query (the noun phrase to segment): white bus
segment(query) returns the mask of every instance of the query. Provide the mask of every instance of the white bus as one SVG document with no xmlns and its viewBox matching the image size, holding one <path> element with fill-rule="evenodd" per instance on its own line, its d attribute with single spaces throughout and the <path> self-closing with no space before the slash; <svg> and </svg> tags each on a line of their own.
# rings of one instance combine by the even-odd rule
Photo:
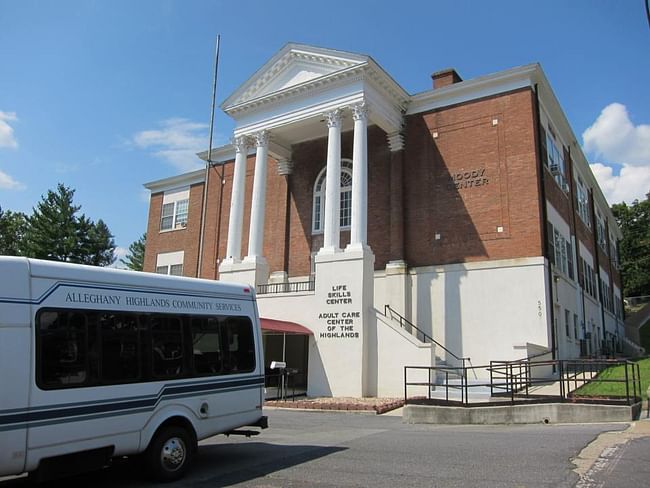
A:
<svg viewBox="0 0 650 488">
<path fill-rule="evenodd" d="M 182 478 L 197 448 L 198 440 L 220 433 L 259 433 L 255 430 L 235 430 L 245 426 L 267 427 L 262 410 L 264 391 L 264 366 L 260 326 L 254 290 L 243 285 L 11 257 L 0 257 L 0 477 L 36 471 L 41 479 L 70 474 L 70 467 L 100 468 L 113 457 L 139 454 L 152 477 L 163 482 Z"/>
</svg>

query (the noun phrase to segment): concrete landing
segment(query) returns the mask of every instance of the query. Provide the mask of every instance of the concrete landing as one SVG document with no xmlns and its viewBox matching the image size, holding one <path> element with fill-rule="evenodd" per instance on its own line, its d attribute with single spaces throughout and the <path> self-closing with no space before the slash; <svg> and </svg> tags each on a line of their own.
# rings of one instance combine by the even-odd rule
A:
<svg viewBox="0 0 650 488">
<path fill-rule="evenodd" d="M 510 424 L 557 423 L 590 423 L 613 422 L 629 422 L 639 418 L 641 403 L 630 406 L 591 404 L 557 403 L 545 403 L 543 404 L 487 406 L 461 407 L 428 405 L 405 405 L 403 412 L 403 419 L 404 423 L 421 424 Z"/>
</svg>

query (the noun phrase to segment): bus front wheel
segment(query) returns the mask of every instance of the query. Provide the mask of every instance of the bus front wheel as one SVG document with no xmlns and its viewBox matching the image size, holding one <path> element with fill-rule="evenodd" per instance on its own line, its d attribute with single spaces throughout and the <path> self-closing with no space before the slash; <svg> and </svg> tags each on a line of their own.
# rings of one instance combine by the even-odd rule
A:
<svg viewBox="0 0 650 488">
<path fill-rule="evenodd" d="M 195 448 L 193 438 L 183 427 L 175 426 L 169 426 L 161 429 L 154 436 L 144 454 L 144 459 L 145 465 L 151 477 L 158 481 L 171 481 L 179 479 L 184 476 L 192 459 Z"/>
</svg>

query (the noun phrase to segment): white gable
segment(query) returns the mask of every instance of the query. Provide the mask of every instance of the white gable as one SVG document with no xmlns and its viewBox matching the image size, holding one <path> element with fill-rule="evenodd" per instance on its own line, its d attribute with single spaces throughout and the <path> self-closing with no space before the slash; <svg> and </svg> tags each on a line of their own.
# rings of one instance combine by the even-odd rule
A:
<svg viewBox="0 0 650 488">
<path fill-rule="evenodd" d="M 306 83 L 342 70 L 368 62 L 369 57 L 357 54 L 296 44 L 288 44 L 222 103 L 224 109 L 295 86 Z"/>
<path fill-rule="evenodd" d="M 306 63 L 297 63 L 289 65 L 273 79 L 269 81 L 267 85 L 262 87 L 255 95 L 262 96 L 279 91 L 329 74 L 339 69 L 326 66 L 310 65 Z"/>
</svg>

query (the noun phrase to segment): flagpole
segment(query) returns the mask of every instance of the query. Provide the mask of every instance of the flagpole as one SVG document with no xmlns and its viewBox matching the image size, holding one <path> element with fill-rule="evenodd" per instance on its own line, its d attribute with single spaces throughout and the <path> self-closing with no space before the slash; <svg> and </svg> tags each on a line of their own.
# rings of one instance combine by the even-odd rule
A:
<svg viewBox="0 0 650 488">
<path fill-rule="evenodd" d="M 220 46 L 220 34 L 218 34 L 216 40 L 215 58 L 213 82 L 211 109 L 210 127 L 209 136 L 209 144 L 205 172 L 203 197 L 201 215 L 201 220 L 199 240 L 198 260 L 196 277 L 200 277 L 202 264 L 205 224 L 205 216 L 207 204 L 208 185 L 209 175 L 209 170 L 212 165 L 211 153 L 212 152 L 215 105 L 216 96 L 217 80 Z"/>
</svg>

